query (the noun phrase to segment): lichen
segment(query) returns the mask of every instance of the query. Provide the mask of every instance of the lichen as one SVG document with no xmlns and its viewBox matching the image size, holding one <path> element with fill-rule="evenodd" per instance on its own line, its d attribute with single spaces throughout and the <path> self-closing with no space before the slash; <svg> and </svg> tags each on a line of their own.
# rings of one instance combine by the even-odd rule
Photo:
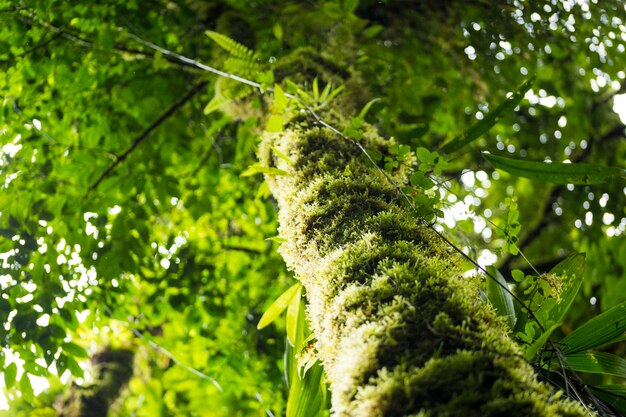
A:
<svg viewBox="0 0 626 417">
<path fill-rule="evenodd" d="M 280 252 L 305 286 L 309 302 L 308 315 L 317 340 L 318 351 L 331 384 L 333 414 L 339 416 L 490 416 L 503 415 L 554 416 L 583 416 L 580 406 L 568 400 L 553 401 L 554 392 L 536 379 L 531 366 L 525 362 L 519 348 L 510 340 L 502 323 L 480 298 L 477 281 L 463 277 L 459 259 L 430 228 L 420 224 L 410 210 L 406 208 L 393 185 L 374 167 L 362 158 L 354 144 L 309 123 L 300 116 L 287 125 L 283 132 L 265 134 L 260 147 L 260 159 L 263 164 L 289 172 L 289 176 L 266 176 L 268 183 L 279 204 L 280 235 L 288 240 L 281 245 Z M 392 142 L 380 138 L 369 125 L 362 145 L 389 155 Z M 389 175 L 400 184 L 404 184 L 411 169 L 410 158 Z M 277 148 L 291 163 L 274 153 Z"/>
</svg>

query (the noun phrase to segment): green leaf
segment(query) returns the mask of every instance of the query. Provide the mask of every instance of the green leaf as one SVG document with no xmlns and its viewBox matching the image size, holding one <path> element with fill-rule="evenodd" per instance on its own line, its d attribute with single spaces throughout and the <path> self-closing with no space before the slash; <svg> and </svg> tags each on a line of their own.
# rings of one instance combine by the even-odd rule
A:
<svg viewBox="0 0 626 417">
<path fill-rule="evenodd" d="M 274 108 L 276 113 L 283 113 L 286 108 L 288 103 L 288 99 L 285 94 L 283 90 L 279 84 L 275 84 L 274 89 Z"/>
<path fill-rule="evenodd" d="M 283 153 L 273 146 L 271 146 L 272 151 L 280 158 L 289 164 L 289 165 L 293 166 L 296 164 Z"/>
<path fill-rule="evenodd" d="M 562 288 L 559 302 L 555 305 L 547 312 L 548 316 L 548 324 L 557 323 L 561 323 L 577 294 L 583 282 L 585 265 L 585 259 L 586 255 L 583 253 L 573 253 L 554 267 L 549 273 L 559 276 L 562 282 Z"/>
<path fill-rule="evenodd" d="M 595 395 L 603 401 L 611 406 L 624 415 L 626 415 L 626 385 L 620 384 L 611 384 L 609 385 L 589 386 L 594 395 Z"/>
<path fill-rule="evenodd" d="M 343 0 L 342 5 L 342 9 L 347 13 L 353 13 L 356 9 L 358 7 L 359 1 L 360 0 Z"/>
<path fill-rule="evenodd" d="M 487 278 L 487 285 L 486 287 L 488 299 L 495 309 L 498 315 L 504 318 L 510 330 L 514 328 L 516 320 L 515 310 L 512 296 L 505 279 L 499 271 L 494 266 L 489 266 L 485 269 L 492 276 Z"/>
<path fill-rule="evenodd" d="M 363 121 L 366 115 L 370 109 L 372 105 L 376 102 L 380 100 L 379 98 L 374 98 L 365 105 L 360 112 L 358 116 L 359 121 Z"/>
<path fill-rule="evenodd" d="M 27 373 L 24 373 L 21 378 L 20 381 L 19 385 L 19 389 L 24 399 L 28 401 L 32 401 L 34 398 L 34 393 L 30 379 Z"/>
<path fill-rule="evenodd" d="M 217 32 L 206 30 L 205 34 L 231 55 L 236 58 L 252 62 L 255 53 L 245 46 L 239 43 L 233 39 L 227 36 Z"/>
<path fill-rule="evenodd" d="M 580 352 L 566 355 L 568 365 L 575 371 L 581 372 L 611 375 L 623 378 L 626 378 L 626 359 L 625 359 L 613 354 L 605 352 Z"/>
<path fill-rule="evenodd" d="M 416 171 L 411 175 L 410 180 L 411 184 L 422 189 L 428 190 L 434 187 L 435 183 L 431 179 L 426 176 L 422 172 Z"/>
<path fill-rule="evenodd" d="M 288 399 L 286 417 L 315 417 L 321 409 L 325 393 L 322 389 L 322 383 L 323 369 L 318 360 L 304 375 L 301 379 L 296 377 L 291 386 Z"/>
<path fill-rule="evenodd" d="M 71 373 L 74 377 L 82 377 L 84 373 L 83 369 L 82 369 L 77 361 L 72 357 L 66 357 L 67 368 Z"/>
<path fill-rule="evenodd" d="M 273 26 L 272 30 L 275 37 L 281 42 L 282 42 L 284 33 L 282 26 L 278 23 L 277 23 Z"/>
<path fill-rule="evenodd" d="M 291 299 L 287 309 L 286 324 L 286 328 L 288 339 L 295 347 L 299 347 L 295 344 L 296 340 L 298 328 L 298 319 L 301 305 L 301 301 L 302 285 L 297 283 L 298 287 L 296 292 Z"/>
<path fill-rule="evenodd" d="M 511 273 L 512 278 L 517 282 L 521 282 L 524 281 L 525 277 L 524 273 L 520 270 L 515 269 L 517 270 L 512 270 Z"/>
<path fill-rule="evenodd" d="M 585 323 L 558 342 L 564 354 L 570 354 L 586 350 L 595 347 L 603 345 L 624 334 L 626 330 L 626 302 L 623 302 Z"/>
<path fill-rule="evenodd" d="M 515 176 L 527 178 L 535 180 L 560 184 L 600 184 L 613 177 L 626 177 L 626 170 L 620 168 L 597 165 L 577 163 L 578 164 L 557 163 L 553 163 L 530 161 L 508 158 L 491 154 L 482 153 L 482 156 L 496 168 Z"/>
<path fill-rule="evenodd" d="M 279 236 L 273 236 L 275 237 L 271 237 L 264 239 L 267 240 L 273 241 L 279 243 L 283 243 L 287 242 L 287 239 L 283 238 Z"/>
<path fill-rule="evenodd" d="M 33 375 L 42 377 L 46 377 L 50 374 L 47 368 L 42 366 L 37 363 L 33 361 L 29 361 L 25 362 L 23 367 L 25 372 L 26 372 Z"/>
<path fill-rule="evenodd" d="M 548 340 L 553 331 L 560 326 L 560 323 L 556 323 L 551 326 L 545 329 L 545 330 L 538 338 L 527 347 L 525 354 L 525 358 L 530 362 L 532 362 L 536 355 L 539 351 L 545 344 Z"/>
<path fill-rule="evenodd" d="M 415 151 L 416 155 L 420 162 L 427 164 L 433 164 L 438 153 L 434 152 L 430 152 L 427 148 L 423 147 L 417 147 Z"/>
<path fill-rule="evenodd" d="M 70 342 L 68 343 L 64 343 L 62 346 L 63 351 L 75 357 L 81 358 L 85 358 L 89 356 L 86 350 L 82 347 L 74 343 Z"/>
<path fill-rule="evenodd" d="M 267 326 L 273 322 L 288 306 L 294 296 L 298 295 L 301 285 L 300 281 L 299 283 L 294 284 L 276 299 L 265 312 L 262 316 L 257 326 L 257 329 L 261 329 Z"/>
<path fill-rule="evenodd" d="M 9 219 L 8 222 L 10 227 L 15 229 L 20 227 L 21 224 L 18 219 L 13 216 L 14 215 L 9 215 Z"/>
<path fill-rule="evenodd" d="M 247 168 L 247 169 L 239 175 L 242 177 L 246 177 L 251 176 L 257 174 L 278 175 L 287 176 L 292 175 L 286 171 L 276 168 L 263 166 L 258 163 L 255 163 Z"/>
<path fill-rule="evenodd" d="M 5 388 L 8 389 L 12 388 L 15 385 L 17 373 L 17 367 L 16 363 L 13 362 L 10 364 L 5 368 L 4 369 L 3 374 L 4 372 L 4 378 Z"/>
<path fill-rule="evenodd" d="M 440 149 L 441 153 L 449 154 L 458 150 L 469 144 L 481 136 L 495 125 L 500 119 L 502 115 L 512 112 L 530 89 L 535 80 L 535 76 L 524 82 L 515 92 L 502 103 L 496 107 L 493 111 L 488 113 L 484 118 L 472 126 L 462 134 L 454 138 Z"/>
<path fill-rule="evenodd" d="M 271 115 L 268 120 L 265 130 L 268 132 L 273 132 L 271 133 L 279 132 L 283 130 L 283 125 L 284 121 L 282 115 L 278 115 L 274 114 L 276 115 Z"/>
</svg>

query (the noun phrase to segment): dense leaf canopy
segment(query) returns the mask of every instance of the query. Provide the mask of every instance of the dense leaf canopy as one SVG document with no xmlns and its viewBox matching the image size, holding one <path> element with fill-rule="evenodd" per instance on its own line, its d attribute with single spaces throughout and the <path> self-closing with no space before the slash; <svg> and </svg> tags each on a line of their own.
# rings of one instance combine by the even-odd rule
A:
<svg viewBox="0 0 626 417">
<path fill-rule="evenodd" d="M 317 107 L 344 113 L 377 98 L 365 114 L 343 114 L 353 125 L 336 127 L 353 138 L 363 118 L 397 141 L 396 160 L 380 161 L 390 166 L 414 152 L 421 167 L 410 181 L 424 193 L 410 196 L 451 242 L 482 265 L 492 264 L 539 315 L 550 293 L 549 279 L 538 279 L 573 252 L 586 253 L 584 280 L 565 317 L 553 326 L 556 341 L 594 316 L 626 301 L 626 126 L 617 111 L 626 107 L 626 9 L 620 0 L 514 1 L 237 1 L 109 1 L 97 4 L 46 0 L 0 1 L 0 319 L 0 359 L 9 416 L 54 415 L 54 402 L 74 382 L 87 387 L 96 374 L 88 359 L 108 347 L 135 351 L 134 374 L 110 414 L 144 416 L 285 415 L 288 389 L 284 374 L 293 356 L 282 317 L 259 331 L 256 324 L 272 302 L 297 281 L 278 254 L 276 204 L 269 192 L 256 157 L 260 131 L 281 129 L 280 119 L 266 117 L 286 104 L 275 81 L 291 94 L 311 98 Z M 622 383 L 626 371 L 598 353 L 573 352 L 572 366 L 591 384 Z M 319 49 L 363 78 L 363 92 L 341 83 L 346 77 L 328 72 L 329 64 L 315 61 Z M 528 345 L 537 339 L 532 324 L 517 323 L 518 340 Z M 207 71 L 205 64 L 262 85 L 257 89 Z M 606 373 L 590 366 L 585 355 L 597 355 Z M 610 345 L 607 352 L 625 356 L 624 343 Z M 618 388 L 593 391 L 602 400 Z M 585 330 L 568 339 L 585 342 Z"/>
</svg>

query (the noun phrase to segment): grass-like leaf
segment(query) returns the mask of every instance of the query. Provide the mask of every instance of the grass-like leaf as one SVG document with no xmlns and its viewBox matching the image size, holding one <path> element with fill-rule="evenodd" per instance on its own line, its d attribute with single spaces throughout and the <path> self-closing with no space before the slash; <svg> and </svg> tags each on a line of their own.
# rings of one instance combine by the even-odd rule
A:
<svg viewBox="0 0 626 417">
<path fill-rule="evenodd" d="M 618 384 L 591 386 L 590 388 L 594 395 L 595 395 L 603 401 L 608 404 L 623 415 L 626 415 L 626 385 Z"/>
<path fill-rule="evenodd" d="M 495 309 L 498 315 L 504 318 L 510 330 L 514 328 L 516 320 L 516 315 L 512 296 L 510 291 L 506 291 L 508 287 L 505 279 L 499 271 L 492 266 L 488 266 L 487 271 L 495 280 L 490 277 L 487 278 L 487 283 L 486 287 L 488 300 L 489 300 Z"/>
<path fill-rule="evenodd" d="M 299 283 L 294 284 L 276 299 L 265 312 L 262 316 L 257 326 L 257 329 L 261 329 L 267 326 L 273 322 L 288 306 L 294 296 L 299 293 L 301 283 L 297 282 Z"/>
<path fill-rule="evenodd" d="M 566 355 L 587 350 L 588 349 L 606 344 L 624 334 L 626 330 L 626 301 L 614 307 L 585 323 L 564 338 L 559 342 L 562 352 Z"/>
<path fill-rule="evenodd" d="M 491 154 L 482 153 L 482 156 L 496 168 L 515 176 L 527 178 L 534 180 L 559 184 L 596 184 L 603 183 L 613 177 L 626 177 L 626 170 L 620 168 L 589 164 L 581 164 L 553 163 L 530 161 L 508 158 Z"/>
<path fill-rule="evenodd" d="M 285 176 L 289 176 L 290 174 L 283 170 L 276 168 L 263 166 L 258 163 L 255 163 L 247 168 L 245 171 L 240 174 L 241 177 L 245 177 L 254 175 L 259 174 L 263 174 Z"/>
<path fill-rule="evenodd" d="M 323 404 L 325 391 L 322 388 L 322 383 L 323 369 L 318 360 L 304 375 L 301 379 L 296 377 L 292 384 L 290 389 L 286 413 L 286 417 L 315 417 L 318 413 Z"/>
<path fill-rule="evenodd" d="M 292 297 L 287 309 L 286 324 L 286 330 L 289 341 L 295 346 L 298 347 L 296 343 L 298 328 L 298 319 L 300 315 L 301 303 L 302 285 L 299 285 L 296 292 Z"/>
<path fill-rule="evenodd" d="M 575 371 L 581 372 L 611 375 L 623 378 L 626 378 L 626 359 L 625 359 L 613 354 L 605 352 L 580 352 L 566 355 L 568 365 Z"/>
<path fill-rule="evenodd" d="M 481 120 L 472 126 L 462 134 L 454 138 L 440 149 L 440 153 L 449 154 L 458 150 L 469 144 L 481 136 L 495 125 L 503 115 L 513 111 L 523 98 L 526 93 L 531 87 L 535 80 L 535 76 L 524 82 L 516 91 L 503 102 L 490 112 Z"/>
</svg>

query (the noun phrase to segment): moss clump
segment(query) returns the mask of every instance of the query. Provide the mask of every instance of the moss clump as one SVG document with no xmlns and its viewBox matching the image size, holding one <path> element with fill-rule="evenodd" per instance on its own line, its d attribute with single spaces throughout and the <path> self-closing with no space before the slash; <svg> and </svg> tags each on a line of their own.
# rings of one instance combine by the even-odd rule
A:
<svg viewBox="0 0 626 417">
<path fill-rule="evenodd" d="M 524 361 L 517 346 L 509 339 L 501 322 L 490 308 L 479 299 L 477 282 L 462 276 L 458 259 L 432 230 L 420 225 L 410 211 L 404 207 L 394 187 L 373 167 L 361 158 L 355 145 L 331 133 L 309 125 L 300 117 L 287 126 L 284 132 L 265 135 L 260 148 L 261 163 L 290 172 L 289 176 L 268 176 L 267 180 L 279 204 L 280 235 L 286 239 L 280 250 L 287 263 L 303 281 L 309 301 L 309 318 L 318 342 L 319 354 L 331 383 L 333 413 L 338 416 L 493 416 L 502 415 L 549 416 L 583 416 L 581 408 L 570 401 L 551 401 L 554 393 L 536 380 L 531 366 Z M 388 155 L 391 143 L 379 137 L 368 127 L 363 144 Z M 404 184 L 411 168 L 410 159 L 390 175 L 400 184 Z M 289 157 L 293 166 L 274 154 L 273 147 Z"/>
</svg>

